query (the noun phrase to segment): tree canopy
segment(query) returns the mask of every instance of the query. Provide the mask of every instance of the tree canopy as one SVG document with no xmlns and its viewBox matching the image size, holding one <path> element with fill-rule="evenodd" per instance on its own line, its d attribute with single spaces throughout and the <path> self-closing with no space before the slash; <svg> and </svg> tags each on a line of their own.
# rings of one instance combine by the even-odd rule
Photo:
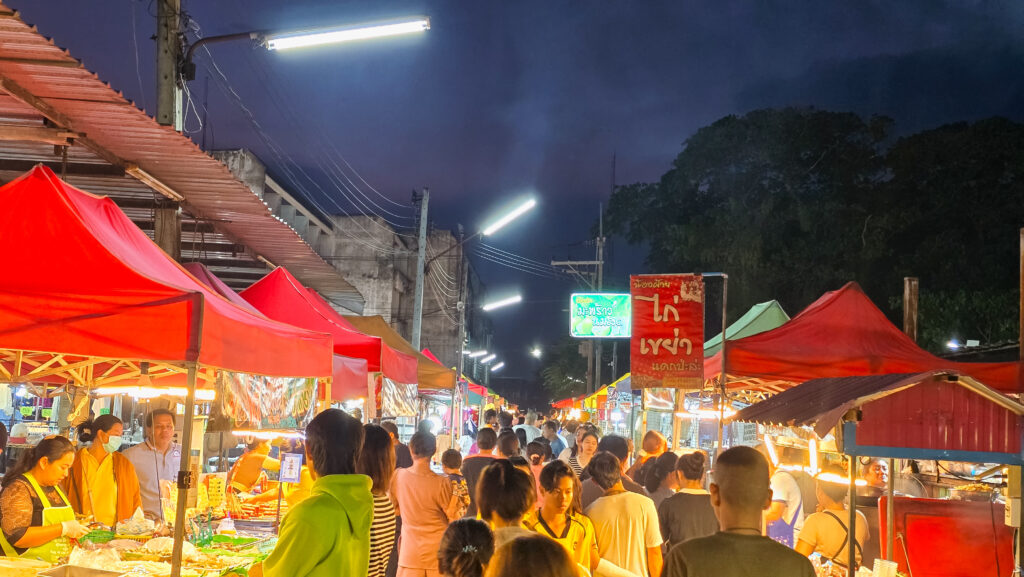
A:
<svg viewBox="0 0 1024 577">
<path fill-rule="evenodd" d="M 606 227 L 633 243 L 648 243 L 647 263 L 653 272 L 727 272 L 730 276 L 729 306 L 731 319 L 756 303 L 776 298 L 787 310 L 798 311 L 824 293 L 855 279 L 871 297 L 896 316 L 904 275 L 921 278 L 920 319 L 922 345 L 935 349 L 951 337 L 978 339 L 988 343 L 1016 338 L 1017 243 L 1019 227 L 1024 226 L 1024 126 L 1001 118 L 954 124 L 895 139 L 891 119 L 811 109 L 786 108 L 754 111 L 742 116 L 727 116 L 695 132 L 658 182 L 625 185 L 616 189 L 605 215 Z"/>
</svg>

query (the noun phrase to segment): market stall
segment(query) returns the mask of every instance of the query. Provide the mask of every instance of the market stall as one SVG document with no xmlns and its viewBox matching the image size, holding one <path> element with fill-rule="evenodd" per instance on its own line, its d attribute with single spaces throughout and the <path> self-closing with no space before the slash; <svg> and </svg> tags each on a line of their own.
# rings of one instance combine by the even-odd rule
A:
<svg viewBox="0 0 1024 577">
<path fill-rule="evenodd" d="M 821 439 L 830 434 L 836 437 L 838 450 L 852 458 L 873 457 L 984 463 L 986 468 L 1023 464 L 1024 405 L 957 371 L 931 371 L 920 373 L 814 379 L 739 411 L 734 420 L 775 426 L 804 427 Z M 895 559 L 901 571 L 919 575 L 942 575 L 1003 576 L 1013 567 L 1013 531 L 1004 525 L 1004 506 L 991 498 L 992 490 L 985 491 L 983 501 L 958 501 L 893 497 L 892 476 L 887 495 L 878 503 L 881 555 Z M 850 527 L 858 504 L 854 485 L 855 467 L 850 466 Z M 1007 515 L 1006 523 L 1019 525 L 1021 519 Z M 851 557 L 846 564 L 853 565 L 853 542 L 848 547 Z M 976 485 L 961 481 L 964 489 L 975 489 Z"/>
<path fill-rule="evenodd" d="M 733 392 L 746 390 L 764 397 L 811 379 L 846 376 L 915 373 L 937 369 L 949 369 L 968 374 L 1002 393 L 1021 392 L 1020 364 L 1016 362 L 992 363 L 958 363 L 939 358 L 922 349 L 888 320 L 855 283 L 851 282 L 838 290 L 826 293 L 788 322 L 772 330 L 726 343 L 727 360 L 725 369 L 728 389 Z M 704 371 L 705 379 L 714 378 L 722 372 L 722 351 L 705 360 Z"/>
<path fill-rule="evenodd" d="M 0 188 L 0 242 L 7 265 L 18 274 L 8 275 L 0 288 L 0 378 L 9 383 L 64 384 L 90 389 L 103 386 L 130 385 L 144 378 L 155 386 L 183 386 L 186 420 L 193 419 L 197 389 L 213 389 L 224 370 L 241 374 L 314 380 L 331 378 L 331 336 L 274 322 L 233 304 L 203 285 L 165 254 L 107 198 L 94 196 L 67 185 L 45 167 L 39 167 Z M 188 552 L 184 546 L 187 500 L 194 483 L 192 451 L 181 463 L 173 540 L 159 543 L 159 554 L 170 553 L 172 575 L 178 576 Z M 182 446 L 192 447 L 192 426 L 182 428 Z"/>
</svg>

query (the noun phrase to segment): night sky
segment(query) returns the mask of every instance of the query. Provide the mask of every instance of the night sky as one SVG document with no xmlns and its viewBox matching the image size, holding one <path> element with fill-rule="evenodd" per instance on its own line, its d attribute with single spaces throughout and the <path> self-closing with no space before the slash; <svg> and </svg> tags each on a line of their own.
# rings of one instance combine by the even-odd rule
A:
<svg viewBox="0 0 1024 577">
<path fill-rule="evenodd" d="M 593 258 L 593 248 L 584 244 L 611 189 L 613 153 L 618 184 L 658 179 L 691 133 L 718 118 L 768 106 L 801 105 L 894 117 L 897 131 L 907 133 L 953 121 L 1000 115 L 1024 121 L 1024 2 L 946 2 L 922 0 L 848 2 L 690 1 L 581 2 L 357 1 L 182 0 L 202 36 L 252 30 L 280 30 L 419 15 L 430 16 L 433 28 L 424 35 L 274 54 L 246 42 L 214 45 L 197 56 L 198 71 L 191 97 L 201 116 L 207 98 L 206 148 L 252 148 L 276 178 L 332 213 L 377 211 L 400 226 L 411 226 L 410 189 L 431 187 L 431 222 L 448 229 L 462 223 L 470 233 L 525 194 L 535 194 L 540 203 L 536 210 L 487 242 L 543 263 L 555 257 Z M 149 113 L 155 110 L 154 47 L 155 5 L 149 0 L 9 0 L 7 4 Z M 526 304 L 494 315 L 498 355 L 507 362 L 504 376 L 531 376 L 537 365 L 525 354 L 532 344 L 551 342 L 567 332 L 567 300 L 574 283 L 533 276 L 474 258 L 493 295 L 522 290 Z M 644 251 L 613 238 L 609 282 L 624 285 L 628 274 L 643 272 Z M 359 186 L 361 206 L 338 194 L 329 174 L 341 170 Z M 185 123 L 197 143 L 204 137 L 194 112 Z M 242 111 L 243 105 L 264 130 L 260 136 Z"/>
</svg>

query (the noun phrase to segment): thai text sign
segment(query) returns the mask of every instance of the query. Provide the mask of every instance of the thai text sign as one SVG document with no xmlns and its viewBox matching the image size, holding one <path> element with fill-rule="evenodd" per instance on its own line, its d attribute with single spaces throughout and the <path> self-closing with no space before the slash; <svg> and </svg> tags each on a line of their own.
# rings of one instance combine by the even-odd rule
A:
<svg viewBox="0 0 1024 577">
<path fill-rule="evenodd" d="M 631 367 L 633 389 L 656 387 L 677 388 L 700 388 L 703 384 L 703 344 L 704 284 L 701 275 L 683 274 L 630 276 L 632 309 Z"/>
<path fill-rule="evenodd" d="M 573 293 L 571 297 L 570 308 L 571 336 L 579 338 L 628 338 L 630 334 L 631 319 L 630 304 L 630 295 L 626 293 Z"/>
</svg>

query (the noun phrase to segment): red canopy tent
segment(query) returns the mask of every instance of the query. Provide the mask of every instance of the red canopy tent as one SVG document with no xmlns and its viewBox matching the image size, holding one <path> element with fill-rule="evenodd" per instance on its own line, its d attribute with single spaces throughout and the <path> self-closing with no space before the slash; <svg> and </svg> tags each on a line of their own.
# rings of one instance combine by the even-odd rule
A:
<svg viewBox="0 0 1024 577">
<path fill-rule="evenodd" d="M 243 298 L 268 317 L 279 321 L 329 333 L 334 337 L 334 353 L 348 357 L 367 360 L 367 371 L 379 372 L 395 382 L 411 384 L 417 382 L 417 359 L 411 355 L 395 350 L 378 337 L 361 333 L 324 301 L 306 288 L 283 267 L 279 267 L 240 293 Z"/>
<path fill-rule="evenodd" d="M 8 273 L 0 287 L 0 349 L 6 350 L 0 374 L 7 381 L 26 382 L 57 374 L 57 370 L 81 386 L 97 385 L 139 374 L 138 361 L 188 363 L 259 375 L 321 377 L 330 376 L 330 336 L 275 322 L 239 308 L 199 282 L 155 245 L 110 199 L 80 191 L 59 180 L 49 169 L 41 166 L 0 188 L 0 240 Z M 166 375 L 160 370 L 149 370 L 151 379 Z M 201 371 L 199 377 L 212 379 L 212 371 Z M 169 365 L 162 370 L 173 374 L 177 368 Z"/>
<path fill-rule="evenodd" d="M 333 354 L 333 372 L 329 395 L 331 400 L 339 401 L 368 396 L 368 362 L 364 359 L 357 359 Z M 231 302 L 259 316 L 264 315 L 217 277 L 202 263 L 193 262 L 183 264 L 184 268 L 204 284 Z"/>
<path fill-rule="evenodd" d="M 727 342 L 726 358 L 728 387 L 734 389 L 759 389 L 776 392 L 808 380 L 817 378 L 924 372 L 932 370 L 947 369 L 969 375 L 989 386 L 1003 392 L 1021 392 L 1022 364 L 1018 362 L 990 363 L 958 363 L 939 358 L 922 349 L 888 320 L 855 283 L 851 282 L 838 291 L 828 292 L 787 323 L 775 329 L 738 340 Z M 704 360 L 705 379 L 712 379 L 721 374 L 722 352 Z"/>
<path fill-rule="evenodd" d="M 260 312 L 209 270 L 206 266 L 198 262 L 192 262 L 188 263 L 183 263 L 183 267 L 198 280 L 221 296 L 233 303 L 257 315 L 264 316 Z"/>
<path fill-rule="evenodd" d="M 139 377 L 145 371 L 150 379 L 168 379 L 185 374 L 188 386 L 184 410 L 190 422 L 194 414 L 194 392 L 198 379 L 214 380 L 216 369 L 267 376 L 298 377 L 327 377 L 331 375 L 331 336 L 271 321 L 231 303 L 195 279 L 154 244 L 110 199 L 91 195 L 65 184 L 46 167 L 39 167 L 0 188 L 0 244 L 8 273 L 0 287 L 0 377 L 9 382 L 36 382 L 57 377 L 85 388 Z M 178 492 L 173 565 L 179 567 L 186 508 L 186 491 Z M 182 445 L 191 447 L 192 425 L 183 426 Z M 182 459 L 183 474 L 189 465 Z"/>
</svg>

